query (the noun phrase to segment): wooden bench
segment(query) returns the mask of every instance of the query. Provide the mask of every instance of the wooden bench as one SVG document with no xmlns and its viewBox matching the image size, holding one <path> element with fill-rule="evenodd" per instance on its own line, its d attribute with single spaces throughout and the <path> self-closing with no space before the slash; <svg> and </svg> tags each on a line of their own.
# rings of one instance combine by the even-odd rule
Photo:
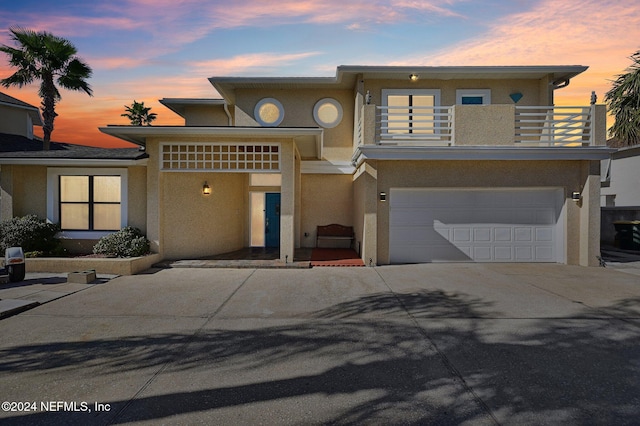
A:
<svg viewBox="0 0 640 426">
<path fill-rule="evenodd" d="M 354 239 L 354 231 L 352 226 L 345 226 L 338 224 L 332 224 L 324 226 L 317 226 L 316 247 L 319 247 L 319 240 L 349 240 L 349 248 L 352 248 Z"/>
</svg>

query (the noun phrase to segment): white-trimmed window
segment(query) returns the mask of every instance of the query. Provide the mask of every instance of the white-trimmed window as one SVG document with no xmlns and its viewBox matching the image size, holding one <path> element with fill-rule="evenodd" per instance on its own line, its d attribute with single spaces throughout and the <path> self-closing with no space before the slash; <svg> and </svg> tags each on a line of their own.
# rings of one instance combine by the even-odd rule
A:
<svg viewBox="0 0 640 426">
<path fill-rule="evenodd" d="M 63 238 L 94 239 L 127 226 L 127 169 L 90 169 L 68 168 L 49 168 L 47 179 L 47 218 L 52 222 L 60 224 Z"/>
<path fill-rule="evenodd" d="M 284 107 L 279 101 L 273 98 L 262 98 L 256 105 L 254 109 L 254 119 L 261 125 L 267 127 L 274 127 L 279 125 L 284 120 Z"/>
<path fill-rule="evenodd" d="M 318 101 L 314 106 L 313 115 L 317 124 L 324 128 L 334 128 L 341 122 L 343 115 L 343 110 L 341 104 L 336 100 L 332 98 L 325 98 Z"/>
<path fill-rule="evenodd" d="M 457 89 L 456 92 L 456 104 L 461 105 L 487 105 L 491 104 L 491 89 Z"/>
</svg>

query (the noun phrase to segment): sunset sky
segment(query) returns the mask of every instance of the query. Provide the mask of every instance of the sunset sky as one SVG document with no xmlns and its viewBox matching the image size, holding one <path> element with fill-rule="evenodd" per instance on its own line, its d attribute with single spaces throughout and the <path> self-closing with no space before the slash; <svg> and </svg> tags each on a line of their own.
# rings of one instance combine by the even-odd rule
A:
<svg viewBox="0 0 640 426">
<path fill-rule="evenodd" d="M 95 96 L 63 90 L 52 140 L 98 146 L 128 146 L 125 142 L 100 133 L 96 128 L 109 124 L 128 124 L 128 120 L 120 115 L 133 100 L 142 101 L 159 115 L 154 125 L 180 125 L 184 121 L 157 101 L 165 97 L 215 98 L 219 96 L 206 79 L 212 76 L 333 76 L 338 65 L 587 65 L 589 70 L 571 81 L 571 86 L 556 92 L 556 103 L 562 105 L 588 105 L 591 91 L 595 90 L 601 102 L 616 75 L 622 73 L 630 63 L 629 56 L 640 49 L 640 2 L 633 0 L 280 0 L 96 0 L 89 2 L 82 0 L 0 0 L 0 44 L 14 46 L 7 29 L 16 26 L 40 31 L 44 30 L 68 39 L 77 47 L 80 57 L 94 69 L 90 82 Z M 37 85 L 23 88 L 0 89 L 5 93 L 39 107 Z M 13 73 L 4 54 L 0 54 L 0 79 Z"/>
</svg>

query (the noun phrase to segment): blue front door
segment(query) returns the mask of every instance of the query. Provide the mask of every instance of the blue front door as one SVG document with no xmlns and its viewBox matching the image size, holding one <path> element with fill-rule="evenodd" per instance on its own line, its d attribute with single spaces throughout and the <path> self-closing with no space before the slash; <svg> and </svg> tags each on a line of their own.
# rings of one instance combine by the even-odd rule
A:
<svg viewBox="0 0 640 426">
<path fill-rule="evenodd" d="M 280 205 L 281 193 L 266 193 L 265 208 L 265 247 L 280 247 Z"/>
</svg>

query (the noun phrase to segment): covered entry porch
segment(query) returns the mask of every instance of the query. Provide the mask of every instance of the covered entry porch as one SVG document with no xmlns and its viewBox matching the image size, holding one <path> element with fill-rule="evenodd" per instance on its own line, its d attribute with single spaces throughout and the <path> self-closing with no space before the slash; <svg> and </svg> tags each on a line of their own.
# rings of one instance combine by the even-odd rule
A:
<svg viewBox="0 0 640 426">
<path fill-rule="evenodd" d="M 156 127 L 140 128 L 120 127 L 108 129 L 108 133 L 144 146 L 148 155 L 146 193 L 147 236 L 152 244 L 152 250 L 157 252 L 165 259 L 199 259 L 235 251 L 248 247 L 271 247 L 278 250 L 278 259 L 284 263 L 295 258 L 295 247 L 300 247 L 300 194 L 301 188 L 300 165 L 301 158 L 321 158 L 322 130 L 315 128 L 247 128 L 225 127 L 185 127 L 175 128 Z M 273 212 L 267 217 L 267 203 L 273 201 Z"/>
</svg>

